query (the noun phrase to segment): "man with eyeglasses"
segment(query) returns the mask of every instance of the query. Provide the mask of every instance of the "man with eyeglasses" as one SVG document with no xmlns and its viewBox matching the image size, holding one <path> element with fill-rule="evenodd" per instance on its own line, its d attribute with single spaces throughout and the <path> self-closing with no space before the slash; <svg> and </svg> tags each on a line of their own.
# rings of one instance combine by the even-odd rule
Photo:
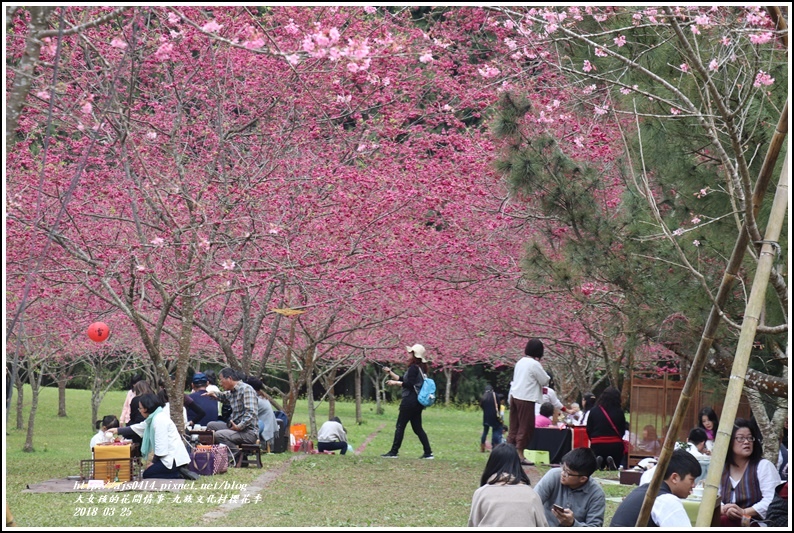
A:
<svg viewBox="0 0 794 533">
<path fill-rule="evenodd" d="M 535 491 L 540 497 L 543 504 L 548 525 L 554 527 L 603 527 L 605 511 L 605 494 L 601 486 L 590 477 L 597 468 L 596 456 L 589 448 L 575 448 L 562 457 L 562 467 L 549 470 L 537 484 Z"/>
</svg>

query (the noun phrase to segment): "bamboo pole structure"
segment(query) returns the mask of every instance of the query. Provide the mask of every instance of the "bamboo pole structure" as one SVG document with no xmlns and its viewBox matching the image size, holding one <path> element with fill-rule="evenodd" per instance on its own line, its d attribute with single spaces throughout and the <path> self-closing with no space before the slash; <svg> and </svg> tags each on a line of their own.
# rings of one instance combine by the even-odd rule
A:
<svg viewBox="0 0 794 533">
<path fill-rule="evenodd" d="M 697 385 L 700 381 L 704 367 L 723 313 L 723 309 L 733 285 L 750 241 L 746 220 L 739 233 L 716 297 L 705 326 L 699 345 L 683 388 L 672 420 L 668 429 L 656 468 L 645 497 L 636 524 L 643 528 L 647 523 L 657 494 L 670 460 L 681 424 Z M 752 204 L 753 212 L 757 215 L 772 176 L 772 171 L 788 132 L 788 101 L 782 112 L 753 191 Z M 701 509 L 706 505 L 705 494 Z"/>
<path fill-rule="evenodd" d="M 756 272 L 744 317 L 733 366 L 711 457 L 711 464 L 716 466 L 724 465 L 727 454 L 728 447 L 732 445 L 730 438 L 743 387 L 758 324 L 763 311 L 770 273 L 779 251 L 778 240 L 788 207 L 789 180 L 788 169 L 789 156 L 787 152 L 766 230 Z M 705 490 L 696 522 L 697 526 L 704 526 L 710 523 L 722 472 L 722 468 L 710 468 L 706 478 Z"/>
</svg>

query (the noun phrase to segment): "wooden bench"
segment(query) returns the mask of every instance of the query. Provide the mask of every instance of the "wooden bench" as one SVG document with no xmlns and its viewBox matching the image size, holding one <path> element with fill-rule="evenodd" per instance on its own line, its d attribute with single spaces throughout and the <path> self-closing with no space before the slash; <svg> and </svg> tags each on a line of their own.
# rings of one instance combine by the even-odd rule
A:
<svg viewBox="0 0 794 533">
<path fill-rule="evenodd" d="M 254 464 L 259 468 L 264 468 L 261 459 L 261 446 L 257 443 L 255 444 L 240 444 L 239 447 L 240 448 L 239 459 L 236 464 L 236 468 L 251 466 L 249 465 Z M 255 461 L 250 458 L 251 454 L 255 456 Z"/>
</svg>

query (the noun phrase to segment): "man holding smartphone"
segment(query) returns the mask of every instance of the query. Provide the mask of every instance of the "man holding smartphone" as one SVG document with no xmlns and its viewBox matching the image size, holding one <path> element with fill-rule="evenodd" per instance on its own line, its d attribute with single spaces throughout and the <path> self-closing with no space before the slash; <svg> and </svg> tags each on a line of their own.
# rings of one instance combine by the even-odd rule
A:
<svg viewBox="0 0 794 533">
<path fill-rule="evenodd" d="M 603 527 L 606 503 L 604 491 L 599 484 L 590 477 L 597 468 L 596 457 L 589 448 L 575 448 L 562 457 L 562 467 L 549 470 L 537 484 L 535 491 L 540 497 L 543 504 L 548 525 L 552 527 Z"/>
</svg>

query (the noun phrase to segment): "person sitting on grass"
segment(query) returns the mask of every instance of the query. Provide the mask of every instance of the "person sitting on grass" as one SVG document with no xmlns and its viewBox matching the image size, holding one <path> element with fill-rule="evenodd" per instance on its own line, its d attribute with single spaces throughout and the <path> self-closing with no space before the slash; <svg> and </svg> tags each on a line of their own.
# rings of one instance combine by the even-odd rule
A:
<svg viewBox="0 0 794 533">
<path fill-rule="evenodd" d="M 480 480 L 480 487 L 474 492 L 468 524 L 469 527 L 547 527 L 542 502 L 530 485 L 529 479 L 521 464 L 519 456 L 514 445 L 507 443 L 501 443 L 492 449 Z"/>
<path fill-rule="evenodd" d="M 691 528 L 692 524 L 681 500 L 687 498 L 694 486 L 695 480 L 701 473 L 701 467 L 698 461 L 688 451 L 681 449 L 676 449 L 672 455 L 665 474 L 666 474 L 652 508 L 646 527 L 684 527 Z M 635 527 L 649 484 L 645 484 L 638 487 L 628 494 L 616 510 L 609 527 Z"/>
<path fill-rule="evenodd" d="M 606 505 L 605 494 L 599 483 L 590 478 L 597 468 L 596 455 L 588 448 L 576 448 L 565 454 L 562 459 L 562 466 L 548 471 L 535 487 L 535 491 L 542 501 L 548 525 L 552 527 L 603 527 Z"/>
<path fill-rule="evenodd" d="M 199 475 L 188 469 L 190 458 L 179 431 L 156 394 L 144 394 L 140 399 L 139 410 L 145 418 L 145 428 L 143 434 L 141 448 L 141 455 L 145 460 L 151 452 L 152 458 L 143 473 L 143 478 L 159 478 L 172 479 L 181 478 L 193 480 L 199 479 Z"/>
</svg>

